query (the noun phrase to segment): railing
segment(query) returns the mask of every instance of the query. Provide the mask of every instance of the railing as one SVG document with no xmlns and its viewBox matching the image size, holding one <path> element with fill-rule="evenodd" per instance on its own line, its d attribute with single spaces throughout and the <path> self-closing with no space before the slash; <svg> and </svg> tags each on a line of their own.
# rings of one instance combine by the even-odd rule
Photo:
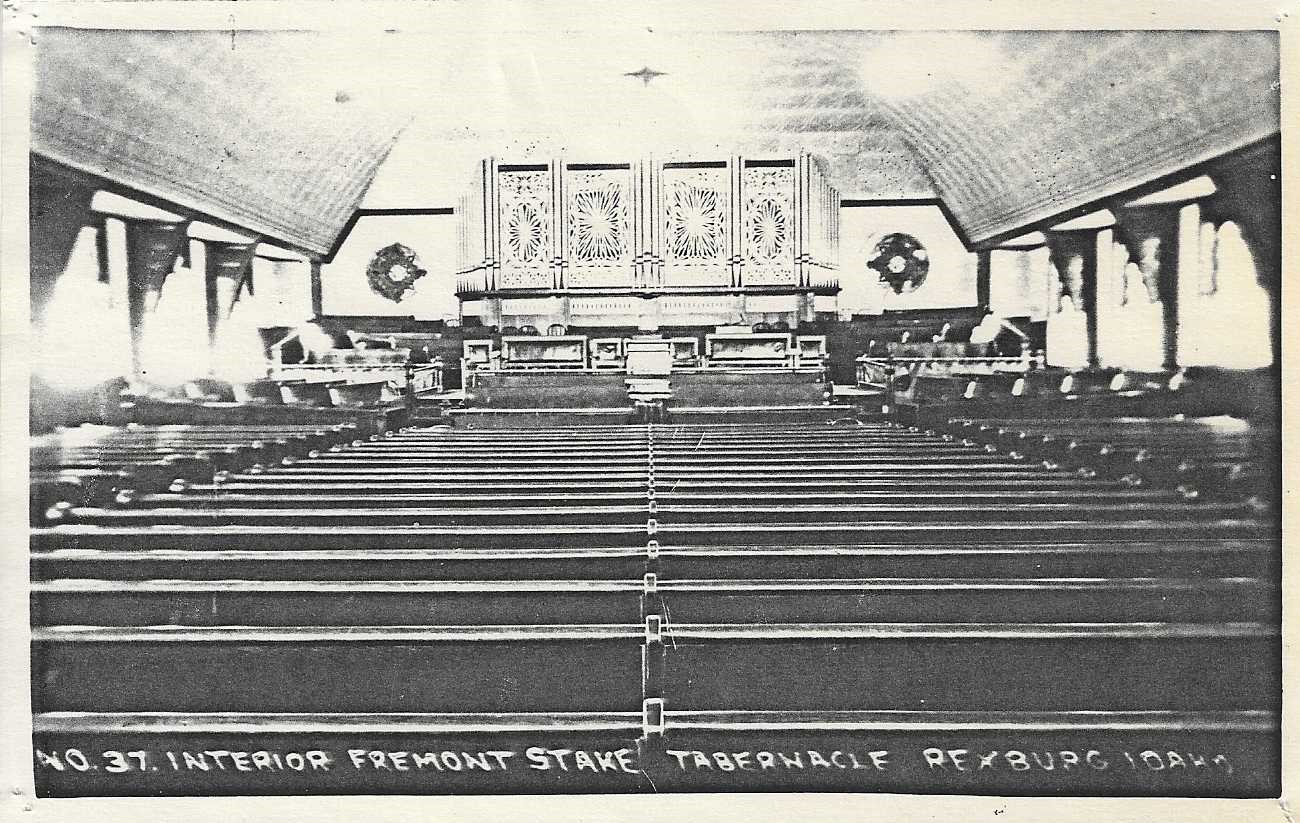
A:
<svg viewBox="0 0 1300 823">
<path fill-rule="evenodd" d="M 489 376 L 532 375 L 536 376 L 551 373 L 562 374 L 567 376 L 580 375 L 590 375 L 601 376 L 608 375 L 616 370 L 605 367 L 596 368 L 578 364 L 572 365 L 547 363 L 525 364 L 503 364 L 498 360 L 490 364 L 474 363 L 472 367 L 462 371 L 463 387 L 467 389 L 478 388 L 480 377 Z"/>
<path fill-rule="evenodd" d="M 458 296 L 465 295 L 478 295 L 489 291 L 488 269 L 482 268 L 477 268 L 472 270 L 461 272 L 456 275 L 456 286 L 455 291 Z"/>
<path fill-rule="evenodd" d="M 946 374 L 958 371 L 968 374 L 976 374 L 1008 372 L 1023 372 L 1031 369 L 1034 360 L 1024 357 L 925 357 L 905 358 L 875 357 L 864 355 L 857 359 L 857 383 L 859 387 L 878 386 L 885 385 L 893 377 L 905 372 L 915 376 L 922 373 L 935 374 Z"/>
<path fill-rule="evenodd" d="M 808 268 L 808 287 L 814 290 L 820 290 L 839 289 L 838 270 L 813 266 Z"/>
<path fill-rule="evenodd" d="M 305 380 L 309 382 L 321 382 L 329 380 L 344 380 L 355 383 L 384 379 L 392 396 L 385 399 L 395 399 L 404 395 L 409 387 L 416 392 L 442 391 L 443 385 L 443 364 L 436 360 L 427 364 L 397 363 L 367 364 L 271 364 L 268 368 L 268 378 L 275 380 Z"/>
</svg>

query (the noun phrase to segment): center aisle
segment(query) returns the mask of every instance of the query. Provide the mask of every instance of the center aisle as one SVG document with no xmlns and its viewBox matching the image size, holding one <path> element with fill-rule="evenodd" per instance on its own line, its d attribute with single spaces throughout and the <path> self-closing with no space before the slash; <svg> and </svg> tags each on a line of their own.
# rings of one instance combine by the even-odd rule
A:
<svg viewBox="0 0 1300 823">
<path fill-rule="evenodd" d="M 1276 542 L 1270 523 L 1244 505 L 1186 501 L 1178 494 L 1069 474 L 889 423 L 807 426 L 709 424 L 476 430 L 414 429 L 165 493 L 127 497 L 119 508 L 75 507 L 62 524 L 32 531 L 37 745 L 120 751 L 321 750 L 333 767 L 290 774 L 172 768 L 128 774 L 67 770 L 45 773 L 52 794 L 303 792 L 479 793 L 778 790 L 1254 795 L 1275 792 L 1279 648 Z M 421 768 L 399 769 L 385 752 L 427 755 Z"/>
</svg>

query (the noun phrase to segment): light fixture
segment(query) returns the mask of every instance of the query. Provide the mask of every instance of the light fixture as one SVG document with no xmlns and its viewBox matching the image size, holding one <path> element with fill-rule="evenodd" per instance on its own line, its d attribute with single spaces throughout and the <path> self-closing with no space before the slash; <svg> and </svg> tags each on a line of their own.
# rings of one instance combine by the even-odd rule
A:
<svg viewBox="0 0 1300 823">
<path fill-rule="evenodd" d="M 635 77 L 643 81 L 643 85 L 648 86 L 651 80 L 661 76 L 665 76 L 667 73 L 654 70 L 644 65 L 640 70 L 633 72 L 625 72 L 623 76 Z"/>
</svg>

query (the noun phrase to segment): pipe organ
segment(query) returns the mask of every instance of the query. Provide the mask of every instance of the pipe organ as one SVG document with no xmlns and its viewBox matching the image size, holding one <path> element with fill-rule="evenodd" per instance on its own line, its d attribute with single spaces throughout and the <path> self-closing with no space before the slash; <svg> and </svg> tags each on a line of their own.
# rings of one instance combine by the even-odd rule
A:
<svg viewBox="0 0 1300 823">
<path fill-rule="evenodd" d="M 731 158 L 685 161 L 654 159 L 607 163 L 482 161 L 458 210 L 462 216 L 457 292 L 464 317 L 479 317 L 485 326 L 532 326 L 544 332 L 551 326 L 634 326 L 651 331 L 661 326 L 749 324 L 784 321 L 792 326 L 836 309 L 840 195 L 829 181 L 822 162 L 809 154 L 776 159 Z"/>
</svg>

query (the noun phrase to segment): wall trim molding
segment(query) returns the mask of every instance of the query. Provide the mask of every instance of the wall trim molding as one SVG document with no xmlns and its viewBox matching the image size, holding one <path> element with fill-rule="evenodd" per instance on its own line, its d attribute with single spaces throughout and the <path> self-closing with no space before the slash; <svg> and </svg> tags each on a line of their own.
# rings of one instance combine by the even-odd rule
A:
<svg viewBox="0 0 1300 823">
<path fill-rule="evenodd" d="M 902 198 L 841 198 L 840 208 L 894 207 L 905 206 L 930 206 L 937 207 L 943 215 L 953 233 L 968 251 L 973 253 L 980 250 L 971 243 L 968 236 L 942 198 L 936 197 L 906 197 Z"/>
<path fill-rule="evenodd" d="M 357 208 L 345 225 L 326 255 L 321 258 L 323 263 L 332 263 L 336 255 L 352 232 L 357 222 L 364 217 L 405 216 L 447 216 L 455 214 L 455 209 L 451 207 L 413 207 L 409 208 Z"/>
</svg>

